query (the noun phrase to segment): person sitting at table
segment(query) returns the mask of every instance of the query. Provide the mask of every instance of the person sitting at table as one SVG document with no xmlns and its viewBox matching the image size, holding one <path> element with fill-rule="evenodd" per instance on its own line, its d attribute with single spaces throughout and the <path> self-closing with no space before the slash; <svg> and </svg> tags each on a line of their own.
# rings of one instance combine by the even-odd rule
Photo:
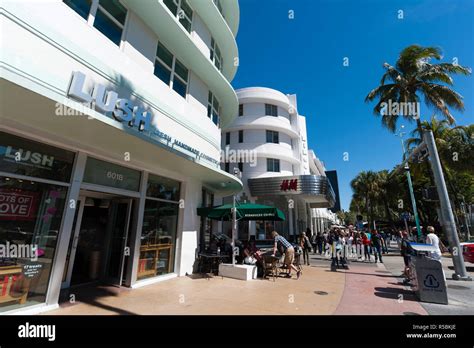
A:
<svg viewBox="0 0 474 348">
<path fill-rule="evenodd" d="M 272 231 L 272 236 L 274 239 L 274 243 L 273 252 L 272 256 L 275 256 L 278 246 L 282 249 L 285 256 L 284 259 L 284 263 L 288 270 L 287 278 L 291 278 L 291 270 L 295 270 L 297 275 L 297 279 L 299 279 L 301 273 L 295 265 L 293 264 L 295 255 L 295 250 L 293 246 L 283 237 L 279 235 L 276 231 Z"/>
<path fill-rule="evenodd" d="M 247 264 L 252 265 L 256 265 L 257 267 L 257 276 L 259 276 L 263 274 L 263 258 L 262 253 L 258 247 L 256 245 L 255 236 L 250 236 L 250 239 L 243 251 L 244 259 L 244 263 Z"/>
<path fill-rule="evenodd" d="M 259 249 L 256 245 L 255 238 L 255 236 L 251 236 L 249 241 L 243 251 L 244 257 L 244 263 L 249 264 L 255 264 L 260 260 L 261 262 L 262 258 L 261 253 Z"/>
</svg>

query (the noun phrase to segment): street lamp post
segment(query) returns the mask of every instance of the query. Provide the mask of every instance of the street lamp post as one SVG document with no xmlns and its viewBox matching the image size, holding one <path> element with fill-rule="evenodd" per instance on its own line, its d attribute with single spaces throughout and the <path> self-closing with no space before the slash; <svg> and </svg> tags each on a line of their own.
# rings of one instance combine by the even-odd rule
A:
<svg viewBox="0 0 474 348">
<path fill-rule="evenodd" d="M 419 241 L 422 239 L 422 235 L 420 226 L 419 221 L 417 209 L 416 202 L 414 194 L 412 181 L 408 163 L 408 161 L 407 161 L 404 168 L 406 170 L 406 174 L 408 183 L 412 206 L 417 230 L 418 239 Z M 406 153 L 404 144 L 403 139 L 403 135 L 406 134 L 400 131 L 404 128 L 404 125 L 402 125 L 400 130 L 398 131 L 397 136 L 399 136 L 401 141 L 402 149 L 403 153 L 403 157 L 405 157 L 405 153 Z M 409 233 L 409 231 L 406 232 Z"/>
<path fill-rule="evenodd" d="M 439 199 L 441 215 L 443 219 L 443 223 L 452 251 L 452 258 L 455 272 L 453 275 L 453 280 L 473 280 L 467 275 L 462 252 L 457 231 L 453 213 L 440 161 L 434 137 L 432 131 L 426 130 L 422 134 L 424 143 L 426 144 L 430 158 L 430 162 L 437 190 Z"/>
</svg>

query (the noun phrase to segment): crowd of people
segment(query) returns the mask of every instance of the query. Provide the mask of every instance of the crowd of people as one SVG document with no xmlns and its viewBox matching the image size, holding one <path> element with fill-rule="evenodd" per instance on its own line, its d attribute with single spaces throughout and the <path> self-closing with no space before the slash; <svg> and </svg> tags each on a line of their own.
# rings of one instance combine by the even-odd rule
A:
<svg viewBox="0 0 474 348">
<path fill-rule="evenodd" d="M 331 256 L 338 254 L 337 259 L 346 258 L 356 258 L 361 261 L 372 262 L 372 254 L 375 262 L 383 262 L 382 255 L 388 253 L 391 239 L 393 241 L 395 234 L 391 231 L 383 231 L 365 229 L 360 231 L 356 230 L 352 225 L 347 228 L 334 227 L 322 233 L 313 234 L 311 242 L 314 252 L 318 254 L 325 254 Z"/>
<path fill-rule="evenodd" d="M 340 268 L 348 268 L 348 259 L 355 260 L 362 262 L 368 262 L 383 263 L 383 255 L 388 254 L 391 246 L 391 242 L 396 242 L 404 260 L 405 268 L 404 273 L 408 276 L 410 256 L 409 249 L 409 242 L 414 240 L 415 230 L 410 235 L 407 231 L 388 229 L 378 230 L 365 228 L 358 231 L 352 224 L 348 228 L 333 227 L 324 232 L 312 233 L 309 227 L 305 232 L 301 232 L 297 238 L 289 241 L 275 231 L 272 232 L 273 245 L 272 256 L 279 254 L 283 259 L 283 263 L 288 271 L 287 277 L 292 277 L 292 270 L 296 273 L 297 280 L 301 276 L 300 260 L 295 266 L 295 254 L 297 259 L 301 256 L 303 265 L 310 265 L 309 256 L 310 252 L 332 258 L 331 269 Z M 236 262 L 257 266 L 261 275 L 264 254 L 256 245 L 255 236 L 251 236 L 247 242 L 237 244 L 241 250 Z M 446 249 L 436 234 L 433 226 L 427 226 L 426 231 L 426 243 L 436 247 L 430 256 L 440 261 L 442 249 Z"/>
</svg>

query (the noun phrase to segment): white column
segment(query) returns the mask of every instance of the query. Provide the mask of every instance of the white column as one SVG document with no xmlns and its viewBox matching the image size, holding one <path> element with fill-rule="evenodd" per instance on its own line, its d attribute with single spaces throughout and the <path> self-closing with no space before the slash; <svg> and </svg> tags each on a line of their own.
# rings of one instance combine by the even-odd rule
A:
<svg viewBox="0 0 474 348">
<path fill-rule="evenodd" d="M 197 209 L 201 199 L 202 184 L 194 179 L 191 178 L 183 184 L 184 202 L 184 208 L 183 215 L 180 221 L 182 221 L 178 230 L 179 241 L 177 255 L 179 267 L 178 274 L 181 276 L 188 274 L 192 274 L 194 264 L 196 259 L 196 255 L 199 239 L 199 233 L 200 219 L 197 215 Z"/>
<path fill-rule="evenodd" d="M 56 247 L 54 262 L 51 273 L 46 300 L 46 305 L 54 305 L 58 303 L 63 276 L 64 275 L 66 259 L 72 232 L 72 228 L 76 211 L 80 188 L 84 173 L 87 157 L 86 153 L 79 153 L 76 157 L 72 174 L 71 186 L 69 188 L 65 204 L 61 228 Z"/>
</svg>

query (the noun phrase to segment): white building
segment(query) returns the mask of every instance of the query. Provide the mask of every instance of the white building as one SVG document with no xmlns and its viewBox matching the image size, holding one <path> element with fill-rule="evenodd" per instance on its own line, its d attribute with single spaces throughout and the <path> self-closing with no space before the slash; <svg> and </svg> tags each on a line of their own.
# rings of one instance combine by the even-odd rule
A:
<svg viewBox="0 0 474 348">
<path fill-rule="evenodd" d="M 235 161 L 228 160 L 222 166 L 227 172 L 234 173 L 237 167 L 241 172 L 244 191 L 239 197 L 240 201 L 250 201 L 256 203 L 275 206 L 283 211 L 288 219 L 284 222 L 259 221 L 241 225 L 239 229 L 241 240 L 255 234 L 258 239 L 269 239 L 271 231 L 275 230 L 290 237 L 303 231 L 307 228 L 313 229 L 314 218 L 312 209 L 330 207 L 334 202 L 334 195 L 328 180 L 325 176 L 323 165 L 308 148 L 306 125 L 306 118 L 298 113 L 296 95 L 287 95 L 269 88 L 251 87 L 236 90 L 239 101 L 239 115 L 229 126 L 223 127 L 222 146 L 225 152 L 241 153 L 240 158 Z"/>
<path fill-rule="evenodd" d="M 238 109 L 238 100 L 230 83 L 236 72 L 237 47 L 235 38 L 239 23 L 238 0 L 158 0 L 152 1 L 120 0 L 2 1 L 1 25 L 2 37 L 1 68 L 0 161 L 0 242 L 37 247 L 38 259 L 22 257 L 0 257 L 0 271 L 10 290 L 0 295 L 0 312 L 22 311 L 28 314 L 56 307 L 61 290 L 80 284 L 101 281 L 121 286 L 136 287 L 192 272 L 203 228 L 196 211 L 199 206 L 213 205 L 213 195 L 228 195 L 242 190 L 241 180 L 220 169 L 221 127 L 232 123 Z"/>
</svg>

